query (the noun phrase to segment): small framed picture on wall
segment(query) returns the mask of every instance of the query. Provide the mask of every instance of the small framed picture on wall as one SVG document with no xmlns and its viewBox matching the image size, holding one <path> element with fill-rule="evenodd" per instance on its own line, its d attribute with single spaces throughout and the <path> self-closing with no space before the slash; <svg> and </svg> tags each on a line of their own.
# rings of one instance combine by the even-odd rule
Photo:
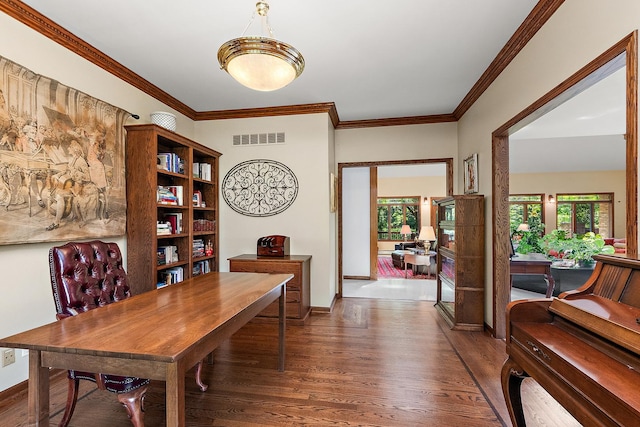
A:
<svg viewBox="0 0 640 427">
<path fill-rule="evenodd" d="M 465 159 L 464 160 L 464 194 L 471 194 L 478 193 L 478 155 L 479 154 L 475 153 Z"/>
</svg>

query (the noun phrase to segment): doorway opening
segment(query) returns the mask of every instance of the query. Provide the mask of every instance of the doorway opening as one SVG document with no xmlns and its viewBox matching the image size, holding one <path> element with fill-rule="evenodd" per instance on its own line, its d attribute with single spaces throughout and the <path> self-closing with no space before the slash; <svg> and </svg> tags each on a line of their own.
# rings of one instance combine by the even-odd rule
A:
<svg viewBox="0 0 640 427">
<path fill-rule="evenodd" d="M 427 159 L 415 160 L 344 163 L 338 164 L 338 287 L 337 298 L 343 298 L 343 279 L 345 275 L 345 253 L 347 253 L 346 262 L 351 263 L 350 256 L 355 254 L 360 270 L 353 274 L 346 274 L 349 278 L 357 280 L 377 280 L 378 237 L 378 213 L 377 208 L 378 186 L 378 168 L 389 166 L 444 165 L 445 193 L 438 196 L 447 196 L 453 194 L 453 158 L 444 159 Z M 360 178 L 361 184 L 357 193 L 353 194 L 348 186 L 344 189 L 345 169 L 358 168 L 364 172 Z M 350 238 L 354 228 L 358 228 L 357 239 Z M 356 207 L 359 213 L 354 213 L 349 203 Z M 357 198 L 361 203 L 354 202 Z M 357 215 L 355 218 L 349 215 Z"/>
</svg>

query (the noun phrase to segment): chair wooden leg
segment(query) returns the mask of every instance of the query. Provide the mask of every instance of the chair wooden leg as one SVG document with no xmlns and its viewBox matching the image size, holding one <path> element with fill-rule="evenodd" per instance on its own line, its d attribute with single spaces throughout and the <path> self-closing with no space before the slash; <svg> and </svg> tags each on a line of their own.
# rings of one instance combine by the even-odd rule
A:
<svg viewBox="0 0 640 427">
<path fill-rule="evenodd" d="M 67 400 L 64 414 L 60 423 L 59 422 L 59 427 L 67 427 L 73 414 L 77 400 L 78 393 L 79 387 L 79 379 L 74 379 L 68 378 L 68 387 Z"/>
<path fill-rule="evenodd" d="M 148 386 L 149 385 L 145 385 L 130 392 L 117 395 L 118 401 L 125 406 L 128 416 L 134 427 L 144 427 L 144 399 Z"/>
<path fill-rule="evenodd" d="M 195 379 L 197 384 L 202 392 L 206 391 L 208 389 L 208 385 L 203 383 L 201 376 L 203 368 L 204 363 L 204 359 L 200 361 L 199 361 L 196 367 Z"/>
</svg>

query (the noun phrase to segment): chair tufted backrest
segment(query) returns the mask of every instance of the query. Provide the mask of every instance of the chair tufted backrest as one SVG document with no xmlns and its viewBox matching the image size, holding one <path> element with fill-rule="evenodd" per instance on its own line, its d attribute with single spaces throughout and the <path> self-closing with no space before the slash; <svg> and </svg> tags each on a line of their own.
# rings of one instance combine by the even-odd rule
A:
<svg viewBox="0 0 640 427">
<path fill-rule="evenodd" d="M 130 297 L 130 292 L 127 276 L 122 264 L 122 255 L 117 244 L 95 240 L 81 243 L 71 242 L 64 245 L 51 248 L 49 252 L 49 262 L 52 288 L 58 319 L 74 315 Z"/>
</svg>

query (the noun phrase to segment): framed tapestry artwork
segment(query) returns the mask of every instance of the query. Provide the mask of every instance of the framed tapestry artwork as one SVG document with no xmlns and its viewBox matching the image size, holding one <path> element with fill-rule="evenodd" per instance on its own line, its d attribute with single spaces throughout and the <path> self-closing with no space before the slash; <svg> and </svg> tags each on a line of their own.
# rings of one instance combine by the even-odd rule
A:
<svg viewBox="0 0 640 427">
<path fill-rule="evenodd" d="M 0 56 L 0 244 L 11 244 L 74 240 L 124 235 L 126 223 L 126 204 L 124 158 L 124 122 L 132 114 L 30 70 Z"/>
<path fill-rule="evenodd" d="M 478 165 L 477 163 L 478 155 L 479 154 L 475 153 L 465 159 L 464 160 L 464 193 L 469 194 L 478 193 Z"/>
</svg>

